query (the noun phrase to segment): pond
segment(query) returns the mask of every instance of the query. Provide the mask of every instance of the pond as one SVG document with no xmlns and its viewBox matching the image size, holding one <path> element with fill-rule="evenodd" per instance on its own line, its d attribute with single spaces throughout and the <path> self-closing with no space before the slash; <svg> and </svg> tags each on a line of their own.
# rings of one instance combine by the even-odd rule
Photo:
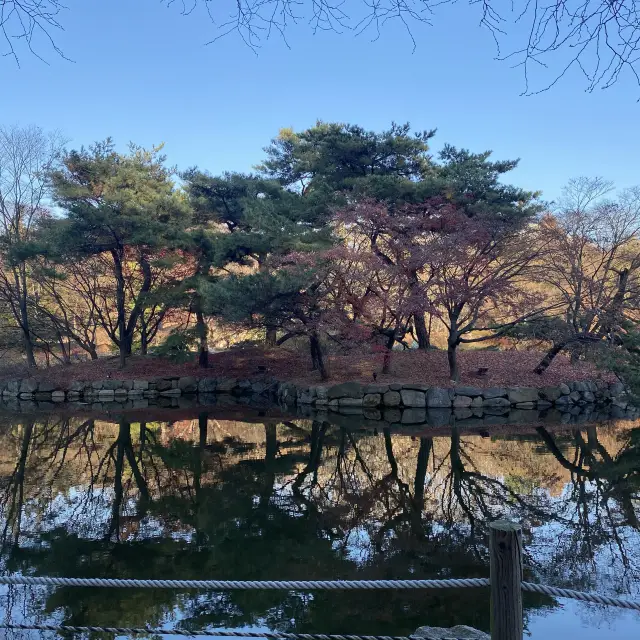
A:
<svg viewBox="0 0 640 640">
<path fill-rule="evenodd" d="M 622 420 L 574 425 L 543 424 L 505 425 L 474 431 L 451 424 L 437 429 L 366 429 L 357 416 L 335 423 L 327 413 L 322 420 L 244 407 L 197 407 L 187 410 L 123 413 L 117 416 L 50 413 L 0 414 L 0 490 L 1 572 L 46 576 L 199 579 L 373 579 L 489 576 L 488 521 L 505 516 L 523 524 L 526 580 L 601 593 L 640 596 L 640 423 Z M 34 587 L 2 587 L 2 622 L 272 630 L 303 632 L 408 635 L 418 627 L 462 624 L 489 630 L 489 595 L 487 589 L 352 592 L 234 591 L 230 592 Z M 640 636 L 640 613 L 525 593 L 525 625 L 533 640 L 543 640 L 574 632 L 584 639 L 632 638 Z M 55 633 L 4 631 L 6 638 L 55 638 Z"/>
</svg>

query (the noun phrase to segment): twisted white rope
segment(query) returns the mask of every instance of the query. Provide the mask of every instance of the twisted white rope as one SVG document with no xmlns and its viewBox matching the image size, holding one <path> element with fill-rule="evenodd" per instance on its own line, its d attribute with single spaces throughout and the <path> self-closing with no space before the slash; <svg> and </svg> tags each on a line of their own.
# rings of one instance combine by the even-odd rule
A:
<svg viewBox="0 0 640 640">
<path fill-rule="evenodd" d="M 604 605 L 619 607 L 632 610 L 640 611 L 640 602 L 619 598 L 615 598 L 592 593 L 588 593 L 562 588 L 555 587 L 534 583 L 522 582 L 522 590 L 526 591 L 567 598 Z"/>
<path fill-rule="evenodd" d="M 89 578 L 75 578 L 10 575 L 0 577 L 0 584 L 89 587 L 138 588 L 162 588 L 220 590 L 264 589 L 307 590 L 348 590 L 363 589 L 367 590 L 386 589 L 424 589 L 439 588 L 486 587 L 491 583 L 485 578 L 435 580 L 342 580 L 308 581 L 235 581 L 213 580 L 152 580 Z"/>
<path fill-rule="evenodd" d="M 60 631 L 81 633 L 98 632 L 125 635 L 151 634 L 160 635 L 175 635 L 191 637 L 203 636 L 216 637 L 263 638 L 270 640 L 412 640 L 407 636 L 378 636 L 344 635 L 305 634 L 277 632 L 215 631 L 201 630 L 193 631 L 182 629 L 155 629 L 147 627 L 139 628 L 91 626 L 83 626 L 32 624 L 7 623 L 9 624 L 0 624 L 0 629 L 49 631 L 56 632 Z M 454 637 L 449 640 L 458 640 Z"/>
</svg>

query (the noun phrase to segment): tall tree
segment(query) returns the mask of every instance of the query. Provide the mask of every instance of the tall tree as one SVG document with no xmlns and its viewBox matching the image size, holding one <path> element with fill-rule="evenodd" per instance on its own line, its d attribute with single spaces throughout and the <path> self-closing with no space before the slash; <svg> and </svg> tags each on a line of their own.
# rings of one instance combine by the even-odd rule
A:
<svg viewBox="0 0 640 640">
<path fill-rule="evenodd" d="M 125 366 L 126 359 L 132 352 L 133 341 L 154 283 L 154 271 L 160 260 L 166 260 L 164 252 L 177 248 L 188 216 L 188 204 L 177 190 L 172 179 L 173 170 L 166 166 L 161 146 L 146 150 L 131 144 L 128 154 L 117 153 L 111 138 L 87 148 L 69 152 L 64 158 L 64 168 L 52 174 L 55 202 L 67 212 L 64 218 L 51 221 L 47 228 L 52 253 L 61 261 L 81 260 L 91 256 L 99 256 L 113 284 L 116 314 L 115 325 L 107 317 L 102 324 L 119 350 L 121 367 Z M 132 286 L 132 280 L 138 280 L 139 286 Z"/>
<path fill-rule="evenodd" d="M 0 127 L 0 255 L 3 263 L 0 267 L 0 296 L 10 310 L 14 320 L 20 329 L 28 366 L 35 367 L 34 338 L 29 315 L 29 300 L 30 274 L 24 250 L 26 245 L 32 241 L 38 223 L 48 215 L 46 204 L 49 193 L 49 173 L 55 168 L 60 159 L 64 142 L 58 134 L 48 134 L 39 128 L 33 127 Z"/>
</svg>

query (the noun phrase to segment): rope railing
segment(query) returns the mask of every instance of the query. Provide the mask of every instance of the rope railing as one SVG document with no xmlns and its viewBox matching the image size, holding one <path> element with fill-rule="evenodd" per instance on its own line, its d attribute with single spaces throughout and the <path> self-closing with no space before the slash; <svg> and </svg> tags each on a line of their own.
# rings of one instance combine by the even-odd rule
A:
<svg viewBox="0 0 640 640">
<path fill-rule="evenodd" d="M 281 589 L 302 591 L 317 590 L 443 589 L 491 587 L 491 600 L 492 640 L 521 640 L 523 636 L 522 591 L 531 592 L 631 610 L 640 611 L 640 602 L 627 599 L 522 581 L 522 534 L 520 526 L 504 520 L 490 524 L 490 578 L 433 579 L 417 580 L 286 580 L 264 581 L 206 580 L 158 580 L 103 578 L 80 578 L 10 575 L 0 576 L 1 585 L 125 588 L 159 588 L 209 590 Z M 201 630 L 104 627 L 98 626 L 33 625 L 13 623 L 0 624 L 0 629 L 75 632 L 101 632 L 125 635 L 153 634 L 162 635 L 262 638 L 269 640 L 415 640 L 415 637 L 307 634 L 277 632 L 213 631 Z"/>
<path fill-rule="evenodd" d="M 205 636 L 210 637 L 257 638 L 265 638 L 269 640 L 413 640 L 407 636 L 336 635 L 291 633 L 266 631 L 262 632 L 211 630 L 190 630 L 179 628 L 175 629 L 165 628 L 156 629 L 149 627 L 116 627 L 94 626 L 58 625 L 50 624 L 26 624 L 12 623 L 10 624 L 0 624 L 0 629 L 27 631 L 39 631 L 85 633 L 110 633 L 118 635 L 171 635 L 191 637 Z M 463 640 L 452 638 L 446 640 Z"/>
</svg>

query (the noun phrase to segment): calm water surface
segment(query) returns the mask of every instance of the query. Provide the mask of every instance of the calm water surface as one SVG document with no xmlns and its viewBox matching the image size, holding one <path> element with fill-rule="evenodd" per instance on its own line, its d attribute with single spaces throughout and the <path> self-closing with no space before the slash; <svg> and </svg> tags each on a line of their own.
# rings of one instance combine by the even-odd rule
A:
<svg viewBox="0 0 640 640">
<path fill-rule="evenodd" d="M 139 421 L 145 417 L 106 420 L 52 415 L 0 417 L 0 492 L 1 572 L 57 576 L 198 579 L 355 579 L 465 577 L 488 577 L 487 522 L 498 517 L 510 517 L 524 525 L 526 579 L 583 590 L 640 597 L 640 427 L 633 421 L 576 427 L 504 428 L 481 436 L 450 429 L 410 434 L 374 433 L 307 419 L 262 418 L 253 414 L 234 420 L 222 419 L 213 411 L 183 421 Z M 96 625 L 275 629 L 283 631 L 406 635 L 423 625 L 448 626 L 463 624 L 489 630 L 488 590 L 365 592 L 298 592 L 264 591 L 211 593 L 191 591 L 4 587 L 0 592 L 3 620 Z M 525 593 L 526 627 L 533 640 L 547 640 L 573 633 L 582 639 L 615 640 L 640 637 L 640 614 Z M 4 638 L 52 638 L 57 636 L 4 631 Z"/>
</svg>

